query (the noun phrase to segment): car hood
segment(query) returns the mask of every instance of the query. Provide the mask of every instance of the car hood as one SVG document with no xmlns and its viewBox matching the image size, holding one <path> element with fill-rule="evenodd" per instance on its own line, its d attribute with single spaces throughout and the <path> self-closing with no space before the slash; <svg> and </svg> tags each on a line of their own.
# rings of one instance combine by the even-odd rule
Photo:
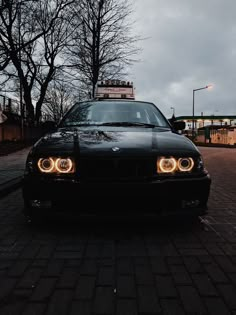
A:
<svg viewBox="0 0 236 315">
<path fill-rule="evenodd" d="M 139 156 L 168 155 L 182 154 L 187 155 L 199 155 L 199 152 L 193 143 L 189 139 L 182 135 L 174 133 L 170 130 L 155 128 L 126 128 L 110 127 L 101 127 L 93 128 L 89 128 L 68 130 L 70 129 L 61 129 L 53 133 L 47 135 L 40 139 L 33 147 L 33 152 L 38 155 L 48 155 L 73 154 L 77 153 L 81 155 L 120 155 L 137 155 Z"/>
</svg>

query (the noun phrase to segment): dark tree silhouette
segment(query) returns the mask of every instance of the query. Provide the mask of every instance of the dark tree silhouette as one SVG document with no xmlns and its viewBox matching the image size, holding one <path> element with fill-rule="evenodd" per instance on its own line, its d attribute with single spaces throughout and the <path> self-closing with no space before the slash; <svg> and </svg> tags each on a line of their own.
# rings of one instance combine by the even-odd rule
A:
<svg viewBox="0 0 236 315">
<path fill-rule="evenodd" d="M 70 44 L 68 56 L 72 67 L 77 70 L 79 74 L 79 79 L 82 84 L 86 86 L 92 98 L 95 94 L 95 88 L 98 80 L 117 78 L 118 79 L 127 74 L 127 69 L 135 60 L 134 56 L 138 53 L 137 42 L 140 38 L 131 34 L 132 26 L 130 21 L 132 11 L 128 0 L 78 0 L 74 5 L 74 10 L 77 14 L 77 24 L 73 28 L 73 39 Z"/>
<path fill-rule="evenodd" d="M 43 114 L 45 115 L 45 119 L 58 123 L 64 115 L 74 103 L 78 100 L 77 98 L 73 93 L 73 87 L 69 86 L 66 82 L 57 80 L 53 80 L 47 90 L 47 91 L 42 109 Z"/>
<path fill-rule="evenodd" d="M 75 1 L 69 0 L 2 0 L 0 8 L 0 69 L 1 77 L 6 81 L 19 81 L 26 110 L 27 120 L 29 125 L 38 124 L 41 116 L 41 110 L 49 83 L 54 78 L 56 71 L 63 66 L 60 55 L 66 46 L 69 39 L 69 33 L 68 29 L 71 19 L 69 15 L 72 11 L 67 9 Z M 32 103 L 35 99 L 35 105 Z"/>
</svg>

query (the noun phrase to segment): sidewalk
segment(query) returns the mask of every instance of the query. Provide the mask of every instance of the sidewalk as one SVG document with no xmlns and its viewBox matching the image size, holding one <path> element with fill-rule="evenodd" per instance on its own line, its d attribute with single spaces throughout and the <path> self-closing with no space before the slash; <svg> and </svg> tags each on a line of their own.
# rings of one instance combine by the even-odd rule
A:
<svg viewBox="0 0 236 315">
<path fill-rule="evenodd" d="M 0 156 L 0 198 L 17 188 L 20 187 L 22 178 L 24 171 L 26 158 L 31 147 L 28 147 L 10 154 L 2 156 Z"/>
</svg>

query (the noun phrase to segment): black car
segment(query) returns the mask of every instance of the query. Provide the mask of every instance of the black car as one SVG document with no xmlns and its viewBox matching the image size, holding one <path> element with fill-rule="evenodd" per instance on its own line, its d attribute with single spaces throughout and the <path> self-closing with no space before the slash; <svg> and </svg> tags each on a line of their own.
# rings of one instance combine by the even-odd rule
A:
<svg viewBox="0 0 236 315">
<path fill-rule="evenodd" d="M 31 217 L 35 214 L 62 212 L 66 213 L 72 210 L 81 215 L 92 214 L 100 215 L 105 210 L 112 214 L 118 213 L 125 216 L 129 214 L 140 215 L 187 215 L 196 216 L 206 213 L 211 180 L 198 149 L 188 138 L 176 131 L 184 127 L 178 122 L 173 127 L 160 111 L 154 104 L 147 102 L 123 100 L 94 100 L 77 103 L 68 112 L 54 131 L 48 133 L 39 140 L 33 147 L 27 158 L 23 184 L 24 212 L 27 217 Z"/>
</svg>

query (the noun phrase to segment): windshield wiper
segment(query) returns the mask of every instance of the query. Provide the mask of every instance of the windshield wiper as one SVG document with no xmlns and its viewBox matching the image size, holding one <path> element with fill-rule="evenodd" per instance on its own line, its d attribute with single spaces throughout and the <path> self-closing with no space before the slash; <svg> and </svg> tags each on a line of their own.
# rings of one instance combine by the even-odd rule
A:
<svg viewBox="0 0 236 315">
<path fill-rule="evenodd" d="M 157 127 L 156 125 L 147 123 L 135 122 L 105 122 L 107 123 L 102 123 L 99 125 L 104 126 L 122 126 L 133 127 L 138 126 L 148 128 L 153 128 Z"/>
<path fill-rule="evenodd" d="M 100 124 L 101 123 L 86 122 L 79 122 L 75 123 L 68 123 L 61 126 L 60 127 L 72 127 L 87 126 L 99 126 Z"/>
</svg>

